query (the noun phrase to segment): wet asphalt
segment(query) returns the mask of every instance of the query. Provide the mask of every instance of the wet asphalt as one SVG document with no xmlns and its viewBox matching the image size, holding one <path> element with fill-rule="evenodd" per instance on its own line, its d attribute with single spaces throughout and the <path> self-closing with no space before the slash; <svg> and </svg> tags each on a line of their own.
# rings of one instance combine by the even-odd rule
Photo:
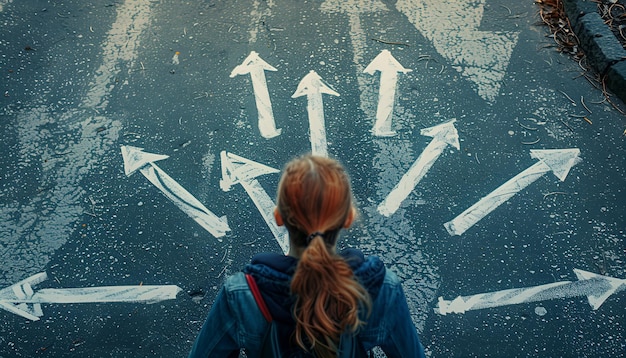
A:
<svg viewBox="0 0 626 358">
<path fill-rule="evenodd" d="M 302 78 L 313 69 L 338 96 L 322 94 L 328 153 L 343 162 L 350 174 L 360 215 L 356 224 L 344 234 L 340 246 L 361 248 L 367 255 L 379 255 L 402 280 L 413 318 L 429 357 L 591 356 L 612 357 L 626 354 L 622 283 L 595 311 L 584 294 L 599 295 L 608 279 L 579 293 L 570 290 L 560 299 L 553 291 L 534 301 L 445 314 L 436 313 L 439 298 L 450 301 L 458 297 L 577 280 L 574 268 L 625 280 L 625 119 L 582 74 L 579 64 L 556 52 L 532 2 L 513 4 L 501 1 L 448 2 L 418 1 L 259 1 L 83 1 L 0 0 L 0 129 L 3 140 L 0 146 L 0 287 L 7 287 L 41 271 L 50 277 L 33 289 L 124 285 L 178 285 L 182 290 L 175 299 L 152 304 L 126 303 L 42 304 L 42 319 L 35 321 L 1 310 L 0 357 L 185 357 L 224 279 L 240 269 L 258 252 L 281 249 L 245 187 L 238 184 L 222 191 L 222 150 L 279 170 L 292 157 L 311 151 L 307 96 L 292 98 Z M 530 150 L 579 148 L 580 158 L 561 181 L 549 171 L 527 186 L 506 189 L 511 196 L 460 235 L 451 235 L 444 225 L 515 176 L 537 163 Z M 170 156 L 155 165 L 218 217 L 226 216 L 230 232 L 218 239 L 189 216 L 140 172 L 125 175 L 121 146 L 141 147 L 147 152 Z M 392 99 L 391 138 L 372 135 L 379 103 L 380 73 L 363 73 L 369 63 L 385 49 L 409 72 L 399 73 Z M 264 139 L 258 123 L 259 111 L 250 75 L 229 76 L 253 50 L 277 71 L 264 71 L 278 136 Z M 378 207 L 423 153 L 436 154 L 425 174 L 391 215 L 382 215 Z M 454 120 L 460 148 L 449 144 L 435 151 L 423 129 Z M 279 174 L 271 173 L 254 178 L 265 193 L 273 199 Z"/>
</svg>

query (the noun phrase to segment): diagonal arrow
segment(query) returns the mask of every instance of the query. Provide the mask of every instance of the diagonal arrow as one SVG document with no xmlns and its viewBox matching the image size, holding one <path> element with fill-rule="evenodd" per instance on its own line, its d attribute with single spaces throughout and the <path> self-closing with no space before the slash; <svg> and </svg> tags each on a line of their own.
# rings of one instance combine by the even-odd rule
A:
<svg viewBox="0 0 626 358">
<path fill-rule="evenodd" d="M 444 224 L 450 235 L 460 235 L 504 202 L 545 174 L 551 171 L 562 181 L 566 180 L 567 175 L 572 167 L 582 160 L 579 158 L 580 150 L 576 148 L 572 149 L 532 150 L 530 152 L 532 158 L 538 159 L 539 161 L 514 177 L 483 198 L 452 220 Z"/>
<path fill-rule="evenodd" d="M 427 146 L 410 168 L 403 176 L 397 185 L 396 185 L 377 209 L 381 214 L 388 217 L 395 213 L 397 209 L 428 171 L 447 146 L 453 146 L 459 151 L 460 147 L 457 130 L 454 124 L 457 120 L 452 120 L 441 124 L 421 130 L 421 134 L 427 136 L 434 138 Z"/>
<path fill-rule="evenodd" d="M 306 94 L 308 102 L 307 108 L 310 127 L 310 138 L 312 149 L 312 155 L 327 156 L 327 143 L 324 116 L 324 111 L 322 94 L 327 94 L 339 96 L 339 94 L 324 84 L 321 77 L 314 71 L 310 71 L 300 82 L 292 98 L 297 98 Z"/>
<path fill-rule="evenodd" d="M 0 308 L 34 321 L 38 320 L 43 314 L 40 304 L 53 303 L 60 303 L 64 304 L 75 303 L 131 302 L 154 303 L 175 298 L 181 290 L 178 286 L 172 285 L 153 286 L 149 285 L 131 286 L 110 286 L 77 288 L 33 290 L 32 286 L 40 283 L 47 279 L 46 272 L 41 272 L 8 287 L 0 290 Z"/>
<path fill-rule="evenodd" d="M 554 299 L 586 296 L 593 310 L 597 310 L 610 295 L 626 290 L 626 280 L 596 274 L 578 269 L 573 269 L 579 281 L 564 281 L 532 287 L 511 289 L 468 296 L 459 296 L 455 299 L 450 301 L 439 298 L 438 306 L 434 311 L 445 316 L 448 313 L 465 313 L 466 311 L 548 300 Z"/>
<path fill-rule="evenodd" d="M 154 154 L 145 152 L 140 148 L 129 146 L 122 146 L 121 150 L 124 161 L 124 167 L 125 173 L 128 177 L 138 170 L 169 199 L 174 202 L 177 206 L 210 233 L 217 238 L 224 236 L 230 230 L 225 216 L 219 218 L 207 208 L 191 194 L 175 181 L 153 162 L 168 158 L 167 155 Z"/>
<path fill-rule="evenodd" d="M 407 73 L 413 70 L 404 68 L 393 56 L 388 50 L 383 50 L 364 70 L 363 72 L 373 75 L 376 71 L 380 71 L 380 79 L 378 103 L 375 126 L 372 131 L 376 136 L 392 136 L 397 133 L 391 130 L 392 117 L 398 78 L 398 72 Z"/>
<path fill-rule="evenodd" d="M 497 96 L 513 50 L 517 43 L 519 32 L 491 32 L 478 30 L 483 16 L 485 0 L 398 0 L 395 5 L 422 34 L 432 42 L 437 52 L 445 58 L 452 62 L 452 66 L 459 72 L 477 85 L 477 93 L 484 99 L 488 101 L 494 101 Z"/>
<path fill-rule="evenodd" d="M 266 82 L 265 71 L 277 71 L 275 68 L 260 58 L 257 52 L 252 51 L 242 63 L 234 68 L 230 75 L 231 79 L 237 75 L 243 75 L 250 74 L 252 82 L 255 99 L 258 112 L 258 126 L 262 136 L 267 139 L 275 137 L 281 134 L 281 129 L 276 129 L 276 126 L 271 102 Z"/>
<path fill-rule="evenodd" d="M 229 191 L 234 184 L 241 184 L 252 200 L 264 219 L 284 253 L 287 253 L 289 249 L 289 240 L 287 230 L 283 227 L 277 225 L 273 215 L 275 204 L 260 184 L 255 178 L 260 175 L 277 173 L 280 171 L 225 151 L 221 151 L 222 177 L 219 184 L 223 191 Z"/>
</svg>

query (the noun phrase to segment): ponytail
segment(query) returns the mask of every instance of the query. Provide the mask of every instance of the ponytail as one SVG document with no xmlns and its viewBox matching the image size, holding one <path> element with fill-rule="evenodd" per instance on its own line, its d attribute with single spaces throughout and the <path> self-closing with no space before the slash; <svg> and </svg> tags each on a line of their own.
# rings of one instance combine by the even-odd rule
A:
<svg viewBox="0 0 626 358">
<path fill-rule="evenodd" d="M 291 283 L 291 291 L 297 296 L 294 313 L 297 322 L 295 336 L 298 345 L 307 350 L 311 349 L 315 352 L 317 357 L 336 357 L 340 337 L 343 332 L 355 332 L 363 323 L 359 317 L 359 308 L 365 308 L 369 309 L 371 305 L 368 293 L 354 278 L 351 268 L 341 256 L 330 253 L 321 235 L 314 237 L 301 257 Z"/>
<path fill-rule="evenodd" d="M 355 278 L 350 266 L 343 258 L 335 253 L 336 241 L 339 233 L 354 210 L 349 179 L 342 166 L 337 162 L 329 158 L 307 155 L 292 161 L 286 166 L 278 188 L 277 208 L 289 232 L 290 244 L 302 250 L 299 262 L 291 282 L 291 291 L 296 297 L 294 312 L 296 323 L 295 339 L 298 345 L 307 351 L 313 350 L 317 357 L 335 357 L 338 347 L 341 334 L 345 332 L 355 332 L 363 323 L 359 317 L 359 313 L 362 308 L 371 309 L 371 300 L 367 291 Z"/>
</svg>

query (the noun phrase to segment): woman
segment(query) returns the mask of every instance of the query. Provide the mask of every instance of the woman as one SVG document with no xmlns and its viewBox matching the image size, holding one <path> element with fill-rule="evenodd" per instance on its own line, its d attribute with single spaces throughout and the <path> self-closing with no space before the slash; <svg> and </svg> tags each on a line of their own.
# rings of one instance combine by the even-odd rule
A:
<svg viewBox="0 0 626 358">
<path fill-rule="evenodd" d="M 269 326 L 260 312 L 247 284 L 244 273 L 253 276 L 279 330 L 283 352 L 302 350 L 312 352 L 318 357 L 335 357 L 341 333 L 354 334 L 364 349 L 368 351 L 379 345 L 388 357 L 424 357 L 423 349 L 411 319 L 403 290 L 397 277 L 376 257 L 366 257 L 359 251 L 351 248 L 336 254 L 337 237 L 341 229 L 350 227 L 356 215 L 348 176 L 340 164 L 329 158 L 306 155 L 287 163 L 278 187 L 277 207 L 274 213 L 277 224 L 286 227 L 289 233 L 290 249 L 288 255 L 265 253 L 256 255 L 242 272 L 229 277 L 220 291 L 188 357 L 238 357 L 240 348 L 245 348 L 248 357 L 258 357 L 264 335 Z"/>
</svg>

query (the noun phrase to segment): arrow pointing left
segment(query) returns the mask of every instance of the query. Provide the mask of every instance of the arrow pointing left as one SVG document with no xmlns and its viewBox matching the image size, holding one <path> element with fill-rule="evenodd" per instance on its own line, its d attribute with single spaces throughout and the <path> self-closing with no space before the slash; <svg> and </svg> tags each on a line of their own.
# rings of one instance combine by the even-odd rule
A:
<svg viewBox="0 0 626 358">
<path fill-rule="evenodd" d="M 225 151 L 221 151 L 222 177 L 220 184 L 222 190 L 229 191 L 234 184 L 241 184 L 252 200 L 264 219 L 284 253 L 287 253 L 289 249 L 289 242 L 288 233 L 284 226 L 278 226 L 274 218 L 273 213 L 275 207 L 274 203 L 255 177 L 267 174 L 278 173 L 279 170 L 264 165 Z"/>
<path fill-rule="evenodd" d="M 34 321 L 38 320 L 43 314 L 40 304 L 53 303 L 88 303 L 121 302 L 155 303 L 165 300 L 175 299 L 177 295 L 181 290 L 178 286 L 172 285 L 153 286 L 149 285 L 131 286 L 109 286 L 78 288 L 54 289 L 49 288 L 35 291 L 31 287 L 47 279 L 47 274 L 43 272 L 32 276 L 8 287 L 0 290 L 0 308 Z"/>
<path fill-rule="evenodd" d="M 121 150 L 124 161 L 124 167 L 125 173 L 128 177 L 138 170 L 169 199 L 194 220 L 215 237 L 219 238 L 225 235 L 230 230 L 225 216 L 220 218 L 210 211 L 205 206 L 153 162 L 168 158 L 168 156 L 144 152 L 143 149 L 131 146 L 122 146 Z"/>
<path fill-rule="evenodd" d="M 448 145 L 453 146 L 459 151 L 460 147 L 457 130 L 454 124 L 456 120 L 451 121 L 420 130 L 422 135 L 433 137 L 433 139 L 410 168 L 403 176 L 398 184 L 396 185 L 377 209 L 381 214 L 388 217 L 395 213 L 401 204 L 424 176 L 432 166 L 437 159 Z"/>
<path fill-rule="evenodd" d="M 327 156 L 327 143 L 324 116 L 324 111 L 322 94 L 327 94 L 339 96 L 339 94 L 324 84 L 321 77 L 314 71 L 310 71 L 301 81 L 292 97 L 295 98 L 306 95 L 308 100 L 307 108 L 310 126 L 310 138 L 312 149 L 312 155 Z"/>
<path fill-rule="evenodd" d="M 275 68 L 260 58 L 257 52 L 252 51 L 246 59 L 239 65 L 234 68 L 230 75 L 231 78 L 240 75 L 250 74 L 258 113 L 258 126 L 262 136 L 267 139 L 275 137 L 281 134 L 281 129 L 277 129 L 276 126 L 270 98 L 268 90 L 264 71 L 277 71 Z"/>
<path fill-rule="evenodd" d="M 396 134 L 391 128 L 392 117 L 398 78 L 398 72 L 407 73 L 413 71 L 403 67 L 393 56 L 388 50 L 384 50 L 362 71 L 371 75 L 378 71 L 381 73 L 380 78 L 378 104 L 375 124 L 372 131 L 375 136 L 392 136 Z"/>
<path fill-rule="evenodd" d="M 444 224 L 444 226 L 450 235 L 460 235 L 488 214 L 517 193 L 547 173 L 552 171 L 559 180 L 564 181 L 572 167 L 581 161 L 579 157 L 580 151 L 578 148 L 568 149 L 534 150 L 530 151 L 531 157 L 539 160 L 538 162 L 518 174 L 483 198 L 452 220 Z"/>
<path fill-rule="evenodd" d="M 445 316 L 448 313 L 464 313 L 469 310 L 474 310 L 555 299 L 586 296 L 593 310 L 597 310 L 609 296 L 615 293 L 626 290 L 626 280 L 601 275 L 578 269 L 573 269 L 579 281 L 562 281 L 533 287 L 517 288 L 467 296 L 460 296 L 451 301 L 439 299 L 438 306 L 434 311 Z"/>
</svg>

